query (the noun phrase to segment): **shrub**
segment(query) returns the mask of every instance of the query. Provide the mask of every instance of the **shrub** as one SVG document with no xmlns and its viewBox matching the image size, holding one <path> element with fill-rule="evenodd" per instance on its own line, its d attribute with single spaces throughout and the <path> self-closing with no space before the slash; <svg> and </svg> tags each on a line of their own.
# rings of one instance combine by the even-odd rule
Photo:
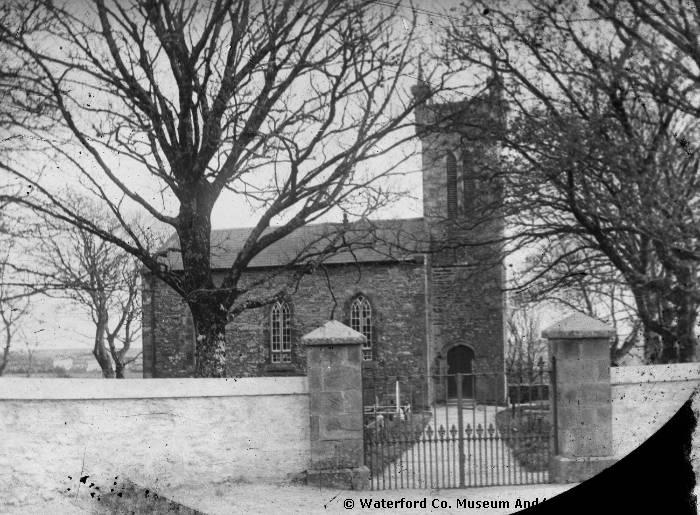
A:
<svg viewBox="0 0 700 515">
<path fill-rule="evenodd" d="M 402 454 L 416 444 L 416 435 L 422 434 L 431 418 L 430 413 L 418 412 L 412 412 L 403 422 L 397 415 L 391 420 L 385 419 L 383 428 L 373 427 L 365 427 L 365 462 L 373 476 L 381 474 L 384 469 L 398 460 Z"/>
<path fill-rule="evenodd" d="M 508 409 L 496 413 L 496 425 L 503 441 L 511 450 L 519 465 L 529 472 L 541 472 L 547 470 L 549 466 L 551 431 L 552 426 L 548 410 L 524 408 Z"/>
</svg>

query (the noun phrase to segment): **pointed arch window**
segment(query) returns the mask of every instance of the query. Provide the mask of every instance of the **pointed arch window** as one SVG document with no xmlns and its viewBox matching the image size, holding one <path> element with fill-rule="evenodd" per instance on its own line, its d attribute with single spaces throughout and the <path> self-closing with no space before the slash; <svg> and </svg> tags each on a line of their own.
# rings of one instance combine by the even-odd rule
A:
<svg viewBox="0 0 700 515">
<path fill-rule="evenodd" d="M 291 363 L 291 313 L 289 305 L 283 301 L 277 301 L 272 307 L 270 314 L 270 329 L 271 363 Z"/>
<path fill-rule="evenodd" d="M 463 158 L 463 178 L 464 204 L 466 213 L 472 213 L 480 200 L 480 195 L 481 195 L 479 179 L 472 157 L 467 151 Z"/>
<path fill-rule="evenodd" d="M 373 327 L 372 320 L 372 308 L 367 298 L 361 295 L 351 303 L 350 318 L 350 325 L 352 329 L 364 335 L 366 340 L 362 348 L 363 360 L 368 361 L 373 359 L 372 338 Z"/>
<path fill-rule="evenodd" d="M 450 220 L 457 216 L 458 204 L 457 189 L 458 191 L 457 180 L 457 162 L 453 153 L 448 152 L 446 158 L 446 176 L 447 198 L 447 215 Z"/>
</svg>

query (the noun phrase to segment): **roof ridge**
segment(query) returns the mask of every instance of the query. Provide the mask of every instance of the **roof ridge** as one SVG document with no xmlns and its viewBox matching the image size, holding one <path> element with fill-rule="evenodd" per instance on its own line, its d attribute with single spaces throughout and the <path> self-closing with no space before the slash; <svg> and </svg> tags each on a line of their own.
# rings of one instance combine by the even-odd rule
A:
<svg viewBox="0 0 700 515">
<path fill-rule="evenodd" d="M 422 220 L 425 218 L 421 216 L 422 217 L 400 218 L 367 219 L 359 219 L 348 223 L 353 224 L 364 222 L 372 222 L 376 223 L 389 222 L 416 221 Z M 298 227 L 301 229 L 308 227 L 318 227 L 336 225 L 341 225 L 344 223 L 342 222 L 327 222 L 311 223 Z M 235 227 L 212 229 L 212 233 L 217 232 L 240 230 L 251 230 L 256 226 L 247 226 L 243 227 Z M 284 225 L 271 225 L 267 227 L 283 227 Z"/>
</svg>

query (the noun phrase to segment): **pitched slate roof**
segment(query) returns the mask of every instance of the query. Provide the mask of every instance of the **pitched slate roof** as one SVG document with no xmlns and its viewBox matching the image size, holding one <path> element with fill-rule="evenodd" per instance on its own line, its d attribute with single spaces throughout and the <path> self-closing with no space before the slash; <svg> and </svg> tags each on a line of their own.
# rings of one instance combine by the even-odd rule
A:
<svg viewBox="0 0 700 515">
<path fill-rule="evenodd" d="M 364 262 L 394 262 L 408 259 L 426 250 L 428 240 L 422 218 L 411 219 L 364 220 L 348 224 L 331 223 L 311 224 L 302 227 L 267 247 L 252 259 L 248 267 L 276 267 L 288 264 L 302 253 L 317 251 L 327 245 L 342 232 L 351 250 L 344 250 L 331 255 L 323 260 L 325 264 Z M 224 269 L 230 267 L 244 244 L 252 228 L 235 228 L 211 231 L 211 257 L 212 269 Z M 170 270 L 182 270 L 182 264 L 178 237 L 174 234 L 164 244 L 163 249 L 167 251 L 166 264 Z M 276 229 L 272 227 L 267 232 Z"/>
</svg>

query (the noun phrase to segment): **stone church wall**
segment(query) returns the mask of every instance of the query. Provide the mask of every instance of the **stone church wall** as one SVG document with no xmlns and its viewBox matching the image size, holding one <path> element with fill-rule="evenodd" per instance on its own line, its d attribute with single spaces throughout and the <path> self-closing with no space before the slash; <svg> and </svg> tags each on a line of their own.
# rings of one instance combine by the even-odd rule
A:
<svg viewBox="0 0 700 515">
<path fill-rule="evenodd" d="M 142 313 L 143 369 L 144 377 L 188 377 L 193 374 L 194 352 L 194 332 L 189 309 L 180 296 L 163 282 L 149 274 L 143 274 Z"/>
<path fill-rule="evenodd" d="M 382 367 L 387 373 L 418 374 L 425 370 L 425 327 L 423 263 L 413 262 L 389 264 L 331 265 L 326 267 L 328 280 L 322 271 L 303 277 L 297 290 L 287 299 L 292 311 L 292 360 L 290 364 L 270 363 L 269 307 L 248 310 L 238 316 L 227 328 L 227 372 L 230 377 L 243 377 L 273 375 L 300 375 L 305 373 L 305 353 L 300 340 L 302 335 L 318 327 L 330 318 L 334 303 L 333 295 L 337 302 L 333 318 L 349 325 L 349 304 L 356 295 L 361 294 L 370 300 L 373 313 L 373 338 L 374 360 L 365 366 Z M 194 334 L 188 308 L 175 292 L 159 280 L 153 292 L 156 311 L 155 321 L 152 309 L 151 289 L 144 291 L 144 326 L 143 331 L 144 375 L 156 377 L 185 377 L 193 374 Z M 271 270 L 259 269 L 244 273 L 243 284 L 254 282 L 269 274 Z M 286 277 L 278 277 L 277 284 L 283 283 Z M 257 293 L 264 294 L 266 289 L 257 289 Z"/>
<path fill-rule="evenodd" d="M 494 372 L 502 371 L 503 314 L 499 277 L 500 269 L 477 269 L 453 266 L 432 269 L 434 345 L 437 358 L 444 358 L 448 349 L 455 345 L 468 345 L 474 352 L 474 371 Z M 461 284 L 465 289 L 451 288 L 455 284 Z"/>
</svg>

